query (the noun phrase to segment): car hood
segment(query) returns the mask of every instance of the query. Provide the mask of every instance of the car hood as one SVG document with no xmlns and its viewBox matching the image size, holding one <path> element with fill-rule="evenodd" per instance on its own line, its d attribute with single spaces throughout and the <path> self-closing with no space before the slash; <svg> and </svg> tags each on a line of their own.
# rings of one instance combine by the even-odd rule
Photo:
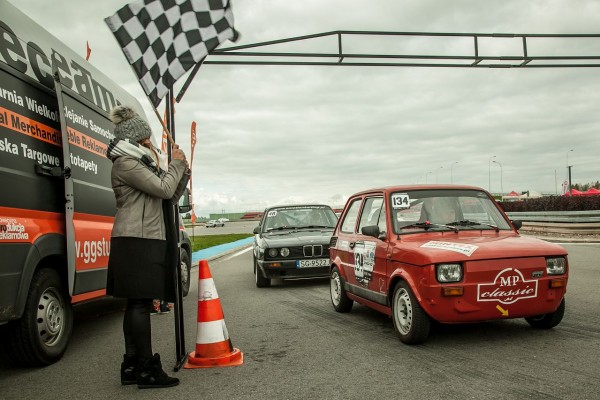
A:
<svg viewBox="0 0 600 400">
<path fill-rule="evenodd" d="M 521 236 L 516 234 L 496 236 L 474 236 L 462 234 L 446 233 L 442 234 L 435 234 L 403 236 L 400 240 L 392 242 L 392 256 L 394 260 L 401 260 L 406 263 L 416 265 L 424 265 L 445 262 L 461 262 L 492 259 L 551 256 L 567 256 L 566 250 L 559 245 L 534 238 Z"/>
<path fill-rule="evenodd" d="M 288 247 L 299 246 L 309 244 L 320 244 L 322 245 L 329 244 L 333 233 L 333 229 L 329 230 L 310 230 L 288 231 L 279 231 L 271 233 L 263 234 L 262 238 L 268 247 L 275 246 L 279 247 L 284 246 Z"/>
</svg>

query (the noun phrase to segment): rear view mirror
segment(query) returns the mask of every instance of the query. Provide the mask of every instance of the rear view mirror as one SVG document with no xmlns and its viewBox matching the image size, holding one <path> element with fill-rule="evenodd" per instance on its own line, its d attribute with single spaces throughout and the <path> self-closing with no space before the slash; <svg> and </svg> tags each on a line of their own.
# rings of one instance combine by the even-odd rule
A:
<svg viewBox="0 0 600 400">
<path fill-rule="evenodd" d="M 522 226 L 522 221 L 520 220 L 511 220 L 512 223 L 516 230 L 519 230 Z"/>
<path fill-rule="evenodd" d="M 379 237 L 380 233 L 379 226 L 375 225 L 371 225 L 373 226 L 366 226 L 361 229 L 361 233 L 364 235 L 371 236 L 377 238 Z"/>
<path fill-rule="evenodd" d="M 179 200 L 179 212 L 182 213 L 186 213 L 190 211 L 191 211 L 191 205 L 189 189 L 187 187 Z"/>
<path fill-rule="evenodd" d="M 260 226 L 256 226 L 253 231 L 254 234 L 259 234 L 260 232 Z"/>
</svg>

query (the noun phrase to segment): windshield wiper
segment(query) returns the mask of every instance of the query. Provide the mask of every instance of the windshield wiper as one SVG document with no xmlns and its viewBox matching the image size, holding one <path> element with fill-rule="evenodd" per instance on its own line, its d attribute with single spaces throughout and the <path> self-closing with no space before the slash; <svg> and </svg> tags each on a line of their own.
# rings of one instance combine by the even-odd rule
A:
<svg viewBox="0 0 600 400">
<path fill-rule="evenodd" d="M 401 230 L 413 228 L 421 228 L 425 230 L 429 230 L 431 228 L 436 228 L 440 227 L 445 228 L 452 230 L 456 233 L 458 232 L 458 229 L 454 226 L 432 223 L 428 221 L 424 222 L 419 222 L 405 226 L 404 226 L 400 228 Z"/>
<path fill-rule="evenodd" d="M 325 229 L 325 228 L 329 229 L 333 229 L 335 227 L 320 225 L 309 225 L 307 226 L 299 226 L 298 229 L 310 228 L 311 229 Z"/>
<path fill-rule="evenodd" d="M 493 229 L 497 232 L 499 232 L 499 228 L 495 225 L 482 222 L 466 220 L 458 220 L 460 221 L 455 221 L 451 223 L 448 223 L 448 225 L 453 226 L 475 226 L 480 225 L 487 226 Z"/>
<path fill-rule="evenodd" d="M 276 230 L 282 231 L 283 230 L 293 230 L 298 228 L 296 227 L 285 226 L 281 226 L 276 228 L 272 228 L 266 229 L 265 233 L 266 232 L 268 232 Z"/>
</svg>

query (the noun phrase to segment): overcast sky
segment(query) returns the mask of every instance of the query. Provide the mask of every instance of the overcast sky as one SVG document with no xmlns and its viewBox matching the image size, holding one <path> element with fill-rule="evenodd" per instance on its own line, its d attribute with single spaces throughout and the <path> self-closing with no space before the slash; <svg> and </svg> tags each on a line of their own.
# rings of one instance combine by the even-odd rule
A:
<svg viewBox="0 0 600 400">
<path fill-rule="evenodd" d="M 260 210 L 275 203 L 322 202 L 339 207 L 354 192 L 378 186 L 420 183 L 456 183 L 474 185 L 500 192 L 534 190 L 545 193 L 562 192 L 567 162 L 573 166 L 572 183 L 587 183 L 600 179 L 599 145 L 600 119 L 600 68 L 511 69 L 281 66 L 236 66 L 204 65 L 176 110 L 176 139 L 190 159 L 190 122 L 198 123 L 193 169 L 194 199 L 198 214 Z M 237 45 L 338 30 L 367 30 L 372 31 L 540 34 L 600 33 L 600 2 L 596 0 L 369 0 L 301 0 L 233 0 L 236 28 L 242 35 Z M 116 41 L 103 20 L 128 2 L 113 0 L 93 1 L 69 0 L 11 0 L 19 8 L 84 57 L 87 39 L 92 50 L 90 62 L 141 100 L 158 137 L 160 126 Z M 471 55 L 473 51 L 473 39 L 344 39 L 344 50 L 354 53 L 445 54 Z M 593 40 L 533 40 L 527 44 L 530 55 L 600 55 L 600 38 Z M 521 39 L 482 39 L 478 48 L 482 55 L 521 55 Z M 272 47 L 270 51 L 337 51 L 337 38 Z M 176 94 L 185 80 L 185 76 L 176 85 Z"/>
</svg>

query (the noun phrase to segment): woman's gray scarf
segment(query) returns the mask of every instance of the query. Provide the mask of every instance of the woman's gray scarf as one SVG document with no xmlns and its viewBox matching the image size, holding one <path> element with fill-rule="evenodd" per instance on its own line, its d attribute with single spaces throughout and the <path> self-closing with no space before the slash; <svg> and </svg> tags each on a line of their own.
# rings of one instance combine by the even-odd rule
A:
<svg viewBox="0 0 600 400">
<path fill-rule="evenodd" d="M 150 154 L 150 150 L 139 144 L 126 139 L 114 139 L 109 144 L 107 152 L 107 156 L 113 163 L 115 159 L 122 156 L 129 156 L 138 159 L 156 175 L 160 177 L 164 174 L 164 172 Z M 155 150 L 160 154 L 160 150 L 156 149 Z"/>
</svg>

